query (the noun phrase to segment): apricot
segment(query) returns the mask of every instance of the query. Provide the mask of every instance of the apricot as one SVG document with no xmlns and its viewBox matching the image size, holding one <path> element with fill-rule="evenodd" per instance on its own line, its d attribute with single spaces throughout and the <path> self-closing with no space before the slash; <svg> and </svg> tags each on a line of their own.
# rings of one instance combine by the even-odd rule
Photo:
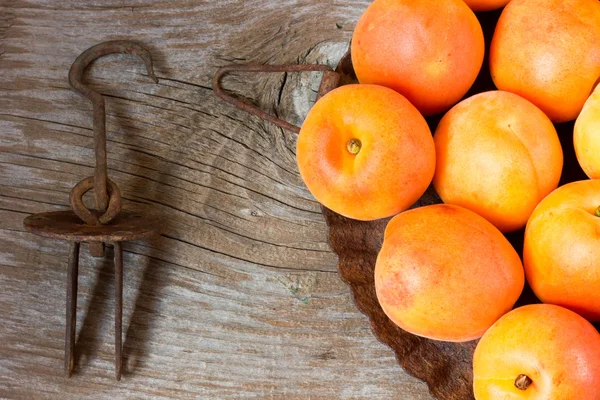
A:
<svg viewBox="0 0 600 400">
<path fill-rule="evenodd" d="M 576 121 L 574 129 L 574 146 L 579 164 L 589 178 L 596 179 L 600 179 L 600 85 L 598 85 L 590 97 L 589 97 Z"/>
<path fill-rule="evenodd" d="M 500 91 L 489 91 L 472 96 L 453 107 L 441 120 L 434 135 L 437 161 L 433 182 L 436 190 L 445 203 L 460 205 L 481 215 L 503 232 L 510 232 L 524 227 L 535 206 L 558 185 L 563 165 L 562 149 L 554 126 L 541 110 L 528 101 L 512 93 Z"/>
<path fill-rule="evenodd" d="M 535 209 L 526 227 L 525 234 L 523 258 L 527 279 L 537 297 L 544 302 L 563 306 L 576 312 L 589 320 L 600 321 L 600 180 L 585 180 L 571 183 L 560 187 L 547 196 Z"/>
<path fill-rule="evenodd" d="M 392 88 L 403 95 L 425 115 L 432 115 L 446 110 L 456 103 L 468 90 L 474 82 L 483 63 L 484 49 L 484 39 L 482 29 L 475 15 L 462 0 L 377 0 L 370 5 L 360 18 L 354 31 L 351 46 L 351 54 L 353 66 L 360 83 L 377 84 Z"/>
<path fill-rule="evenodd" d="M 575 119 L 592 90 L 594 84 L 600 76 L 600 2 L 596 0 L 513 0 L 506 7 L 499 18 L 490 48 L 490 65 L 492 78 L 497 88 L 518 94 L 534 103 L 555 122 L 563 122 Z"/>
<path fill-rule="evenodd" d="M 483 335 L 476 348 L 473 361 L 474 393 L 476 400 L 534 399 L 545 400 L 596 400 L 600 398 L 600 336 L 594 327 L 582 317 L 573 312 L 558 306 L 543 304 L 522 306 L 510 312 L 501 318 Z"/>
<path fill-rule="evenodd" d="M 326 207 L 344 216 L 360 220 L 372 220 L 391 216 L 408 208 L 425 192 L 431 181 L 435 168 L 435 152 L 431 132 L 424 118 L 408 100 L 393 90 L 381 86 L 353 84 L 340 87 L 330 92 L 319 100 L 308 113 L 298 137 L 296 156 L 301 177 L 314 197 Z"/>
<path fill-rule="evenodd" d="M 490 11 L 498 9 L 507 5 L 510 0 L 464 0 L 467 5 L 474 11 Z"/>
<path fill-rule="evenodd" d="M 414 209 L 402 213 L 393 218 L 386 227 L 383 244 L 376 262 L 375 273 L 375 286 L 378 300 L 384 312 L 399 327 L 413 334 L 437 340 L 459 342 L 477 339 L 500 317 L 511 309 L 518 298 L 524 286 L 524 272 L 519 256 L 504 236 L 490 223 L 475 213 L 458 206 L 438 204 Z"/>
</svg>

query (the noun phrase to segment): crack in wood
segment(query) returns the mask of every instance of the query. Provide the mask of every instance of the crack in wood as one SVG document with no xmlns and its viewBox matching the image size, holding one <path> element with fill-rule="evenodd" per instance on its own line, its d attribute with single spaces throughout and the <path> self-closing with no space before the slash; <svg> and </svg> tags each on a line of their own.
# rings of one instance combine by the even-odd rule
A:
<svg viewBox="0 0 600 400">
<path fill-rule="evenodd" d="M 335 274 L 338 273 L 334 270 L 329 271 L 323 270 L 314 269 L 292 268 L 282 267 L 277 265 L 261 263 L 262 262 L 253 261 L 237 256 L 230 254 L 225 253 L 217 250 L 208 248 L 192 242 L 187 241 L 187 240 L 168 235 L 162 234 L 161 236 L 184 244 L 216 254 L 252 265 L 256 265 L 264 267 L 289 271 L 302 271 L 319 272 L 331 274 Z"/>
<path fill-rule="evenodd" d="M 159 80 L 159 84 L 162 80 L 166 81 L 175 82 L 183 84 L 188 86 L 192 86 L 198 88 L 210 91 L 212 92 L 212 87 L 194 83 L 178 79 L 163 77 L 165 76 L 157 76 Z"/>
</svg>

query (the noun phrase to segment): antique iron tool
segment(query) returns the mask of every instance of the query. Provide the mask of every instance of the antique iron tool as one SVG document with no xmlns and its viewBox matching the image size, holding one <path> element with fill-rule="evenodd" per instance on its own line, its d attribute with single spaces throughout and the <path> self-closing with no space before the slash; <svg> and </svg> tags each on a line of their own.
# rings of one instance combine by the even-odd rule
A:
<svg viewBox="0 0 600 400">
<path fill-rule="evenodd" d="M 121 197 L 118 185 L 108 178 L 107 167 L 105 111 L 104 96 L 85 85 L 82 81 L 84 71 L 91 62 L 105 55 L 116 53 L 136 54 L 144 62 L 149 76 L 158 84 L 158 80 L 154 74 L 150 52 L 139 45 L 128 41 L 109 41 L 93 46 L 82 53 L 74 62 L 69 72 L 69 83 L 74 90 L 91 101 L 93 108 L 93 127 L 95 147 L 95 169 L 94 176 L 87 177 L 75 185 L 70 194 L 70 210 L 29 215 L 24 221 L 24 226 L 28 231 L 41 236 L 70 241 L 67 282 L 66 323 L 64 367 L 68 378 L 72 375 L 74 364 L 74 350 L 76 334 L 76 316 L 79 254 L 81 242 L 88 242 L 92 257 L 102 257 L 104 253 L 104 243 L 111 243 L 114 248 L 115 280 L 115 369 L 116 379 L 120 381 L 122 369 L 122 325 L 123 281 L 123 255 L 122 242 L 145 238 L 156 233 L 154 227 L 158 226 L 157 222 L 134 213 L 121 210 Z M 90 190 L 94 191 L 95 209 L 89 210 L 82 201 L 83 195 Z"/>
</svg>

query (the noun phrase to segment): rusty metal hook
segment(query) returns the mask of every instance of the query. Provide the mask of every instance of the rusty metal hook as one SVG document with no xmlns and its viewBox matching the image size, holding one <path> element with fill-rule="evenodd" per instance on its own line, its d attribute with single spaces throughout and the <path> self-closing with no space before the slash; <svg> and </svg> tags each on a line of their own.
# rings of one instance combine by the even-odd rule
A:
<svg viewBox="0 0 600 400">
<path fill-rule="evenodd" d="M 317 64 L 302 64 L 298 65 L 231 65 L 220 68 L 213 77 L 212 86 L 214 93 L 220 98 L 228 102 L 236 107 L 287 130 L 294 132 L 299 133 L 300 128 L 288 122 L 269 114 L 245 101 L 236 98 L 227 93 L 220 85 L 220 80 L 227 74 L 233 72 L 251 72 L 262 73 L 285 72 L 316 72 L 320 71 L 324 72 L 317 98 L 319 98 L 332 89 L 338 86 L 340 79 L 340 75 L 327 65 Z"/>
<path fill-rule="evenodd" d="M 95 225 L 107 223 L 119 213 L 121 204 L 119 191 L 110 188 L 117 186 L 108 179 L 107 172 L 105 104 L 103 95 L 93 90 L 82 82 L 83 74 L 87 66 L 95 60 L 103 56 L 116 53 L 136 54 L 145 64 L 148 74 L 157 84 L 158 82 L 153 70 L 151 55 L 145 48 L 133 42 L 121 40 L 100 43 L 84 51 L 75 61 L 72 65 L 69 72 L 69 83 L 74 90 L 91 101 L 93 108 L 93 126 L 96 158 L 93 185 L 89 185 L 89 178 L 85 179 L 73 188 L 70 198 L 72 208 L 76 215 L 89 225 Z M 100 218 L 88 210 L 81 200 L 83 194 L 93 188 L 97 211 L 105 213 Z M 111 195 L 111 199 L 115 201 L 109 201 L 107 186 Z"/>
</svg>

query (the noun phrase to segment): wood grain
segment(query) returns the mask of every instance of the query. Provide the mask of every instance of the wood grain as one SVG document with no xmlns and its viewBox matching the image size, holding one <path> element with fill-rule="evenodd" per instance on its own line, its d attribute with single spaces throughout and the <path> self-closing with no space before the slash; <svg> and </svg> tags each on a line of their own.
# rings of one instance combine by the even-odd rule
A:
<svg viewBox="0 0 600 400">
<path fill-rule="evenodd" d="M 295 167 L 295 136 L 243 113 L 214 97 L 210 89 L 211 76 L 218 67 L 231 63 L 273 63 L 322 62 L 334 65 L 346 49 L 353 26 L 369 1 L 159 1 L 143 0 L 73 1 L 5 1 L 0 4 L 0 288 L 0 341 L 0 397 L 12 399 L 194 398 L 213 399 L 247 398 L 274 399 L 431 399 L 424 384 L 401 371 L 391 350 L 374 339 L 367 319 L 354 307 L 349 290 L 336 273 L 336 257 L 327 244 L 327 228 L 318 205 L 305 188 Z M 93 156 L 90 104 L 69 89 L 66 77 L 71 63 L 82 51 L 99 42 L 114 39 L 133 39 L 151 50 L 160 84 L 152 84 L 138 60 L 128 56 L 109 56 L 93 64 L 85 79 L 107 97 L 109 175 L 121 188 L 125 209 L 165 219 L 162 236 L 148 242 L 135 242 L 124 245 L 124 379 L 118 383 L 113 380 L 113 252 L 109 248 L 105 259 L 93 259 L 82 245 L 79 288 L 75 376 L 63 378 L 62 363 L 64 340 L 67 244 L 25 233 L 21 222 L 28 213 L 67 209 L 69 189 L 79 180 L 92 174 Z M 296 124 L 301 121 L 313 98 L 318 75 L 305 77 L 276 74 L 262 77 L 235 75 L 225 80 L 226 87 Z"/>
</svg>

